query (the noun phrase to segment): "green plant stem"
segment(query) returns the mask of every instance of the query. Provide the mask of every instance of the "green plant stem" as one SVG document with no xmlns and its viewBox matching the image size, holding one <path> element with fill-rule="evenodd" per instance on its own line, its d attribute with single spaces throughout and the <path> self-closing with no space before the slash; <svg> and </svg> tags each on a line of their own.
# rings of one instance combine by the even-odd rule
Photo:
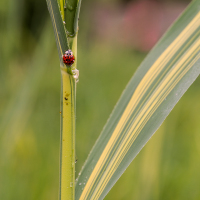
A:
<svg viewBox="0 0 200 200">
<path fill-rule="evenodd" d="M 65 2 L 64 9 L 64 13 L 65 27 L 67 31 L 67 35 L 70 37 L 74 37 L 76 33 L 75 26 L 76 20 L 79 20 L 77 19 L 76 19 L 77 11 L 79 0 L 68 0 L 66 1 Z M 79 13 L 79 10 L 78 11 Z"/>
<path fill-rule="evenodd" d="M 76 101 L 76 81 L 72 70 L 76 70 L 77 50 L 77 35 L 78 19 L 81 0 L 59 0 L 59 6 L 57 0 L 47 0 L 47 4 L 52 21 L 54 29 L 60 61 L 61 75 L 62 80 L 61 81 L 61 136 L 60 159 L 60 183 L 59 200 L 75 200 L 75 115 L 76 111 L 75 107 Z M 62 55 L 69 49 L 71 49 L 75 57 L 75 63 L 71 66 L 65 66 L 62 59 Z"/>
<path fill-rule="evenodd" d="M 60 200 L 75 200 L 75 123 L 76 105 L 75 107 L 76 101 L 76 80 L 74 79 L 72 74 L 68 73 L 69 69 L 76 69 L 76 60 L 72 67 L 65 68 L 61 67 L 62 86 L 61 89 L 61 132 L 60 167 Z M 76 59 L 76 48 L 77 50 L 76 44 L 77 36 L 71 39 L 71 43 L 72 49 Z"/>
</svg>

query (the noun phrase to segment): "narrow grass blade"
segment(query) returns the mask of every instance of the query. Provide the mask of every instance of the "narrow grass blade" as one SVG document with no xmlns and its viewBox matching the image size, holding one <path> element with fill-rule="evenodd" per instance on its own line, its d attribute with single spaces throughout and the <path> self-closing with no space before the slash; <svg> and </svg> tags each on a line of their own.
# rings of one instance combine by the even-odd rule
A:
<svg viewBox="0 0 200 200">
<path fill-rule="evenodd" d="M 67 40 L 65 27 L 64 27 L 63 23 L 64 23 L 62 19 L 60 11 L 58 5 L 57 0 L 46 0 L 48 8 L 51 18 L 53 26 L 56 41 L 59 57 L 61 66 L 64 66 L 62 59 L 62 56 L 67 49 L 69 49 L 69 45 Z"/>
<path fill-rule="evenodd" d="M 81 0 L 78 0 L 78 4 L 77 4 L 75 16 L 74 21 L 74 30 L 76 34 L 78 31 L 78 25 L 80 10 L 81 4 Z"/>
<path fill-rule="evenodd" d="M 178 101 L 198 76 L 200 73 L 200 13 L 199 9 L 200 5 L 200 0 L 195 0 L 169 30 L 165 35 L 150 53 L 141 65 L 131 80 L 121 97 L 105 127 L 87 159 L 76 184 L 76 200 L 91 200 L 103 199 L 131 162 L 159 127 Z"/>
</svg>

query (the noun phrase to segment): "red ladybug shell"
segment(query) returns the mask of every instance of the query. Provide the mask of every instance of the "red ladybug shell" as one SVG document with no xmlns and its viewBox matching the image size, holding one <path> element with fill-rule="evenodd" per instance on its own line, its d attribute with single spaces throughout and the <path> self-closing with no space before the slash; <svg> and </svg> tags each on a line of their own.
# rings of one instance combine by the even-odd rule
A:
<svg viewBox="0 0 200 200">
<path fill-rule="evenodd" d="M 68 52 L 67 50 L 63 56 L 63 63 L 69 66 L 70 66 L 74 63 L 75 59 L 75 58 L 71 50 L 68 50 Z"/>
</svg>

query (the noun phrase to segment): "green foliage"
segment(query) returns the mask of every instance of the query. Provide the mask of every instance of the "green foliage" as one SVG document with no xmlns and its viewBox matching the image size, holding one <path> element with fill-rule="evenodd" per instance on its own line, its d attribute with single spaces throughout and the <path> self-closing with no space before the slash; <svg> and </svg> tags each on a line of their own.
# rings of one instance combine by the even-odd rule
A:
<svg viewBox="0 0 200 200">
<path fill-rule="evenodd" d="M 198 7 L 200 2 L 194 1 L 186 10 L 176 22 L 163 37 L 148 55 L 130 81 L 114 109 L 102 132 L 90 153 L 79 175 L 80 175 L 76 184 L 76 199 L 86 200 L 92 199 L 94 200 L 103 199 L 125 170 L 131 162 L 158 128 L 179 100 L 189 87 L 200 74 L 199 60 L 200 56 L 199 52 L 200 48 L 199 46 L 200 42 L 199 38 L 200 32 L 199 27 L 200 15 Z"/>
<path fill-rule="evenodd" d="M 1 149 L 0 164 L 0 199 L 10 200 L 33 199 L 41 200 L 45 199 L 54 200 L 58 198 L 59 172 L 59 123 L 60 79 L 60 70 L 54 66 L 60 65 L 51 24 L 47 23 L 40 40 L 35 40 L 29 32 L 24 36 L 20 20 L 20 12 L 13 12 L 19 3 L 12 2 L 12 8 L 2 0 L 0 8 L 7 22 L 0 24 L 1 45 L 0 54 L 0 82 L 2 86 L 0 92 L 1 99 L 0 112 L 0 145 Z M 199 155 L 200 151 L 199 146 L 200 117 L 199 92 L 200 79 L 198 78 L 186 93 L 154 136 L 148 143 L 105 198 L 118 200 L 131 199 L 179 199 L 184 200 L 191 199 L 198 200 L 200 196 L 199 186 L 200 182 L 199 168 L 200 164 Z M 77 105 L 77 137 L 76 153 L 78 161 L 76 165 L 77 176 L 84 162 L 121 93 L 139 64 L 144 58 L 143 54 L 126 49 L 122 47 L 120 51 L 116 51 L 117 47 L 106 44 L 98 43 L 90 47 L 80 44 L 78 48 L 80 76 L 80 82 L 77 88 L 78 92 Z M 122 53 L 125 57 L 126 62 L 117 59 Z M 102 57 L 106 54 L 108 55 L 104 61 L 97 58 Z M 80 42 L 86 38 L 80 37 Z M 31 50 L 26 48 L 31 45 Z M 23 36 L 24 41 L 20 41 Z M 86 99 L 87 94 L 90 98 Z"/>
<path fill-rule="evenodd" d="M 118 200 L 131 199 L 173 199 L 171 198 L 186 200 L 189 198 L 196 200 L 200 199 L 200 194 L 199 190 L 200 180 L 199 168 L 200 164 L 199 155 L 200 151 L 198 143 L 199 139 L 200 123 L 200 107 L 199 102 L 200 86 L 200 79 L 198 78 L 186 93 L 157 132 L 131 164 L 107 196 L 105 200 L 114 199 Z M 23 130 L 20 130 L 20 123 L 18 128 L 13 130 L 15 135 L 20 131 L 21 135 L 14 145 L 8 142 L 2 147 L 2 139 L 7 133 L 3 130 L 1 125 L 1 155 L 13 148 L 10 156 L 6 158 L 1 156 L 0 161 L 0 174 L 1 180 L 0 195 L 0 199 L 15 200 L 27 199 L 32 200 L 36 199 L 41 200 L 45 199 L 54 200 L 58 198 L 59 176 L 59 114 L 60 88 L 60 73 L 59 69 L 54 67 L 59 63 L 56 48 L 52 31 L 52 26 L 49 22 L 47 32 L 50 33 L 50 42 L 46 43 L 46 47 L 51 44 L 49 56 L 43 67 L 52 70 L 47 70 L 40 81 L 39 86 L 29 101 L 29 105 L 22 113 L 31 113 L 25 122 L 23 117 L 17 116 L 24 125 Z M 120 55 L 115 49 L 104 44 L 100 44 L 89 49 L 84 47 L 78 46 L 79 58 L 82 62 L 79 68 L 81 72 L 80 82 L 77 88 L 78 97 L 77 102 L 77 123 L 78 123 L 76 139 L 76 155 L 78 160 L 76 164 L 76 177 L 81 169 L 81 168 L 109 115 L 121 94 L 122 91 L 140 63 L 143 59 L 144 55 L 133 51 L 122 49 L 122 53 L 126 56 L 127 64 L 122 72 L 121 67 L 124 63 L 118 62 L 115 58 Z M 1 89 L 2 98 L 0 107 L 1 119 L 5 116 L 16 91 L 20 90 L 27 73 L 26 67 L 29 66 L 30 70 L 35 69 L 36 65 L 30 65 L 28 60 L 21 61 L 19 65 L 15 57 L 15 63 L 8 59 L 9 66 L 19 75 L 12 74 L 9 67 L 0 68 L 5 72 L 1 74 L 1 80 L 5 87 Z M 96 59 L 105 54 L 105 49 L 109 56 L 106 61 L 108 66 L 102 60 L 96 64 Z M 38 62 L 42 62 L 43 47 L 38 53 L 42 55 Z M 26 54 L 28 59 L 33 60 L 32 55 Z M 110 76 L 113 72 L 113 68 L 115 68 L 115 76 Z M 84 97 L 87 93 L 91 98 L 87 99 Z M 22 103 L 26 100 L 28 93 L 25 98 L 22 99 Z M 41 41 L 37 44 L 41 47 Z M 83 91 L 85 87 L 88 91 Z M 7 126 L 13 126 L 7 123 Z"/>
</svg>

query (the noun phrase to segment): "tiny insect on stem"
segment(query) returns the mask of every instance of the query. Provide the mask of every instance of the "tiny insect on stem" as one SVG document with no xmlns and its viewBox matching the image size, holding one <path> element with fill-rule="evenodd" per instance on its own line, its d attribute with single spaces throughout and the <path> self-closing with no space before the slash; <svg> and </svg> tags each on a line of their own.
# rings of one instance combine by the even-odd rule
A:
<svg viewBox="0 0 200 200">
<path fill-rule="evenodd" d="M 68 50 L 67 50 L 63 56 L 63 63 L 68 66 L 70 66 L 75 62 L 75 58 L 72 51 L 70 49 Z"/>
</svg>

